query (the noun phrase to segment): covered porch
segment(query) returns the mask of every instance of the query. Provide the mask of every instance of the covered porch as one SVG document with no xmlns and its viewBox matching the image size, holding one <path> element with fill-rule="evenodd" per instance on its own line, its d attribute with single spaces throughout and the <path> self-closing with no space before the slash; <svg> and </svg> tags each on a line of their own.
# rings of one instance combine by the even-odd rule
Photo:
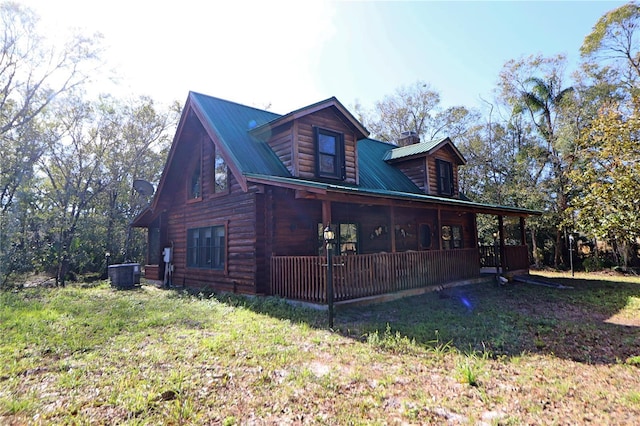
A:
<svg viewBox="0 0 640 426">
<path fill-rule="evenodd" d="M 329 265 L 326 247 L 319 236 L 317 255 L 298 255 L 294 253 L 273 253 L 269 261 L 269 293 L 283 298 L 319 304 L 328 304 L 327 280 L 329 266 L 332 272 L 333 301 L 339 302 L 389 294 L 441 288 L 458 283 L 473 282 L 482 278 L 481 268 L 492 268 L 490 274 L 509 272 L 527 272 L 529 267 L 529 254 L 526 242 L 524 217 L 509 212 L 516 220 L 517 235 L 506 232 L 501 210 L 471 206 L 422 205 L 395 203 L 385 204 L 382 200 L 366 205 L 345 204 L 342 200 L 321 200 L 321 221 L 315 231 L 320 234 L 324 223 L 337 231 Z M 493 244 L 482 243 L 478 235 L 476 216 L 479 212 L 497 217 Z"/>
<path fill-rule="evenodd" d="M 335 256 L 331 258 L 334 300 L 338 302 L 419 289 L 440 288 L 454 283 L 471 282 L 481 278 L 481 266 L 496 267 L 494 255 L 490 252 L 483 266 L 481 253 L 486 256 L 488 250 L 476 248 L 441 251 L 426 251 Z M 271 260 L 271 281 L 273 294 L 289 299 L 321 304 L 327 304 L 327 282 L 328 260 L 323 256 L 274 256 Z M 500 270 L 523 271 L 528 270 L 528 246 L 504 246 L 505 261 L 499 266 Z"/>
</svg>

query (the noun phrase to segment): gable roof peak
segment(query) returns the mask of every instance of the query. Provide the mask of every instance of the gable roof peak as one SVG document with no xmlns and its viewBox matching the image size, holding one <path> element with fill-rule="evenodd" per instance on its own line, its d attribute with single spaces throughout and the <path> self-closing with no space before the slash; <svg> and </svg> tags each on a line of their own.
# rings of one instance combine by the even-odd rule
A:
<svg viewBox="0 0 640 426">
<path fill-rule="evenodd" d="M 257 135 L 276 126 L 279 126 L 316 112 L 332 107 L 336 108 L 347 121 L 358 133 L 356 139 L 365 138 L 369 136 L 369 132 L 335 96 L 323 100 L 300 108 L 254 128 L 249 131 L 253 134 Z"/>
</svg>

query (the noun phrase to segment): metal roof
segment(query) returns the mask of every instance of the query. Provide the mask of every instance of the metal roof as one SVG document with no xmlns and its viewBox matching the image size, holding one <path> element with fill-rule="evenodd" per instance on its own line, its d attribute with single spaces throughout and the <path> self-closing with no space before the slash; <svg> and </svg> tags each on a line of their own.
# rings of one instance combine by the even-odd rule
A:
<svg viewBox="0 0 640 426">
<path fill-rule="evenodd" d="M 332 97 L 325 100 L 300 108 L 261 125 L 252 130 L 252 133 L 259 134 L 266 129 L 278 126 L 300 118 L 304 116 L 330 107 L 334 107 L 344 116 L 354 129 L 358 131 L 359 137 L 369 137 L 369 131 L 341 104 L 337 98 Z"/>
<path fill-rule="evenodd" d="M 359 176 L 359 185 L 320 182 L 296 178 L 292 176 L 263 138 L 253 136 L 251 130 L 259 127 L 285 116 L 190 91 L 189 99 L 193 104 L 195 112 L 202 121 L 204 126 L 217 135 L 216 139 L 230 156 L 238 170 L 249 180 L 292 186 L 296 188 L 357 194 L 362 195 L 408 200 L 461 207 L 476 211 L 501 212 L 505 214 L 540 214 L 532 210 L 478 203 L 460 199 L 439 197 L 425 194 L 402 172 L 387 161 L 427 153 L 448 143 L 464 162 L 464 159 L 449 138 L 434 141 L 415 144 L 399 148 L 391 144 L 368 138 L 357 140 L 357 152 Z"/>
<path fill-rule="evenodd" d="M 383 160 L 387 153 L 396 146 L 391 144 L 371 139 L 362 139 L 357 142 L 357 149 L 359 173 L 359 182 L 361 187 L 382 190 L 396 191 L 414 193 L 421 193 L 422 191 L 401 171 L 397 168 Z"/>
<path fill-rule="evenodd" d="M 439 197 L 422 193 L 404 192 L 396 190 L 389 190 L 374 188 L 369 188 L 361 186 L 337 184 L 307 180 L 293 177 L 280 177 L 255 174 L 246 175 L 248 180 L 260 183 L 271 182 L 274 184 L 286 185 L 289 187 L 296 187 L 302 190 L 308 189 L 312 192 L 319 192 L 316 190 L 321 190 L 326 192 L 345 193 L 355 194 L 365 196 L 372 196 L 378 198 L 388 198 L 411 201 L 415 201 L 433 204 L 446 205 L 460 207 L 467 210 L 472 211 L 495 214 L 530 215 L 537 215 L 542 214 L 538 211 L 521 208 L 496 205 L 476 202 L 454 198 Z"/>
<path fill-rule="evenodd" d="M 268 174 L 278 176 L 290 176 L 289 172 L 277 156 L 264 140 L 252 136 L 248 131 L 280 117 L 280 115 L 270 112 L 190 91 L 190 99 L 202 113 L 200 117 L 206 121 L 203 125 L 208 126 L 215 131 L 219 143 L 224 144 L 223 149 L 231 155 L 235 164 L 242 174 L 249 173 Z"/>
<path fill-rule="evenodd" d="M 421 142 L 401 147 L 395 147 L 386 154 L 384 158 L 385 161 L 391 161 L 418 156 L 425 154 L 429 154 L 438 149 L 448 144 L 459 158 L 462 164 L 467 162 L 452 142 L 449 137 L 446 137 L 441 139 L 425 142 Z"/>
</svg>

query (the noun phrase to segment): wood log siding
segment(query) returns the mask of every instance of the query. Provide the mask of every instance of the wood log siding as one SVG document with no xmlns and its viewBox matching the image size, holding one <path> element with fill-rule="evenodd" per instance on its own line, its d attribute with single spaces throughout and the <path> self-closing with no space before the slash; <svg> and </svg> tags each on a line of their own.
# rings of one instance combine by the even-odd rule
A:
<svg viewBox="0 0 640 426">
<path fill-rule="evenodd" d="M 430 192 L 427 182 L 427 176 L 426 171 L 427 167 L 425 158 L 418 158 L 398 163 L 396 167 L 397 167 L 417 186 L 426 194 L 433 193 L 432 191 Z"/>
<path fill-rule="evenodd" d="M 316 151 L 315 153 L 314 127 L 318 127 L 340 133 L 344 135 L 345 159 L 345 170 L 346 178 L 343 182 L 352 183 L 356 183 L 357 179 L 356 162 L 356 142 L 353 129 L 344 122 L 333 108 L 328 108 L 301 118 L 297 123 L 297 135 L 293 138 L 297 138 L 298 160 L 298 177 L 309 179 L 316 179 L 315 162 Z"/>
<path fill-rule="evenodd" d="M 458 175 L 458 167 L 456 157 L 449 147 L 437 151 L 437 153 L 432 157 L 427 157 L 427 170 L 428 176 L 427 181 L 429 185 L 429 189 L 428 193 L 438 195 L 438 178 L 436 160 L 439 159 L 452 163 L 453 173 L 454 198 L 459 196 Z"/>
<path fill-rule="evenodd" d="M 229 174 L 230 193 L 221 196 L 208 197 L 206 192 L 202 201 L 187 204 L 184 200 L 185 194 L 175 193 L 176 204 L 168 210 L 168 240 L 174 242 L 174 261 L 175 269 L 173 278 L 176 285 L 185 285 L 191 287 L 201 287 L 214 286 L 219 290 L 247 293 L 256 293 L 256 257 L 256 196 L 255 191 L 243 192 L 238 182 Z M 215 270 L 203 268 L 186 268 L 186 234 L 188 229 L 206 226 L 223 225 L 227 225 L 226 242 L 226 270 Z"/>
<path fill-rule="evenodd" d="M 283 163 L 286 168 L 294 175 L 296 174 L 295 170 L 295 166 L 293 163 L 293 139 L 292 130 L 293 126 L 289 123 L 272 130 L 275 131 L 268 140 L 267 142 L 271 148 Z"/>
<path fill-rule="evenodd" d="M 337 256 L 333 258 L 333 273 L 334 301 L 348 300 L 394 292 L 440 285 L 450 282 L 479 277 L 479 253 L 476 248 L 468 249 L 441 251 L 430 251 L 395 253 L 384 253 L 348 256 Z M 313 256 L 274 256 L 271 260 L 271 293 L 285 298 L 318 303 L 326 303 L 326 281 L 327 261 L 325 257 Z"/>
<path fill-rule="evenodd" d="M 163 277 L 160 277 L 159 271 L 161 266 L 157 265 L 145 265 L 144 268 L 144 277 L 151 280 L 156 280 L 163 279 Z"/>
</svg>

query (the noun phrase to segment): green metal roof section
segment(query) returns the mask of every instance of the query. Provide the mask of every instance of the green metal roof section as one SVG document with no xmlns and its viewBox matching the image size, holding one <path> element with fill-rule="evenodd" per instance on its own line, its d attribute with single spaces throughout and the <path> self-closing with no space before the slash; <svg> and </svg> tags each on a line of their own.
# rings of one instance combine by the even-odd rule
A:
<svg viewBox="0 0 640 426">
<path fill-rule="evenodd" d="M 394 147 L 385 154 L 384 160 L 387 161 L 399 159 L 416 155 L 425 154 L 442 142 L 447 138 L 426 142 L 421 142 L 401 147 Z"/>
<path fill-rule="evenodd" d="M 508 212 L 516 214 L 541 214 L 536 211 L 525 209 L 478 203 L 459 199 L 438 197 L 425 194 L 403 173 L 385 160 L 407 157 L 429 151 L 448 139 L 416 144 L 400 148 L 388 143 L 366 138 L 357 142 L 359 185 L 336 184 L 306 180 L 293 177 L 266 142 L 251 135 L 250 130 L 266 124 L 281 117 L 277 114 L 194 92 L 190 92 L 188 97 L 206 121 L 205 126 L 216 132 L 219 141 L 230 155 L 238 168 L 250 181 L 252 177 L 257 180 L 337 192 L 352 193 L 368 196 L 380 196 L 480 209 Z"/>
<path fill-rule="evenodd" d="M 284 115 L 278 117 L 271 121 L 256 127 L 252 132 L 258 134 L 266 128 L 284 123 L 300 117 L 308 113 L 314 112 L 321 108 L 321 109 L 332 106 L 336 107 L 351 124 L 360 134 L 358 137 L 369 137 L 369 131 L 354 117 L 350 111 L 343 106 L 338 99 L 334 96 L 307 106 L 300 108 Z"/>
<path fill-rule="evenodd" d="M 410 193 L 398 191 L 373 188 L 367 188 L 360 186 L 344 185 L 313 181 L 292 177 L 282 177 L 253 174 L 246 174 L 249 180 L 253 179 L 282 184 L 287 184 L 298 186 L 302 189 L 306 188 L 345 193 L 349 193 L 367 196 L 385 197 L 415 201 L 428 202 L 435 204 L 456 206 L 461 207 L 466 207 L 472 210 L 485 210 L 503 213 L 512 213 L 518 215 L 524 214 L 529 215 L 540 215 L 541 212 L 528 209 L 473 202 L 473 201 L 441 197 L 419 193 Z"/>
<path fill-rule="evenodd" d="M 449 137 L 446 137 L 441 139 L 425 142 L 421 142 L 401 147 L 395 147 L 386 154 L 383 161 L 392 161 L 431 153 L 433 150 L 445 145 L 449 144 L 460 159 L 462 164 L 466 163 L 466 161 L 462 155 L 452 142 Z"/>
<path fill-rule="evenodd" d="M 383 160 L 386 154 L 395 147 L 395 145 L 371 139 L 362 139 L 357 142 L 357 150 L 359 174 L 359 183 L 361 187 L 381 190 L 407 192 L 412 193 L 421 193 L 422 191 L 401 171 L 397 168 Z"/>
<path fill-rule="evenodd" d="M 270 112 L 228 101 L 194 92 L 190 92 L 190 98 L 204 115 L 210 127 L 214 129 L 224 147 L 233 157 L 234 162 L 242 173 L 253 173 L 280 176 L 290 176 L 289 172 L 266 142 L 252 136 L 248 131 L 280 117 L 280 115 Z"/>
</svg>

